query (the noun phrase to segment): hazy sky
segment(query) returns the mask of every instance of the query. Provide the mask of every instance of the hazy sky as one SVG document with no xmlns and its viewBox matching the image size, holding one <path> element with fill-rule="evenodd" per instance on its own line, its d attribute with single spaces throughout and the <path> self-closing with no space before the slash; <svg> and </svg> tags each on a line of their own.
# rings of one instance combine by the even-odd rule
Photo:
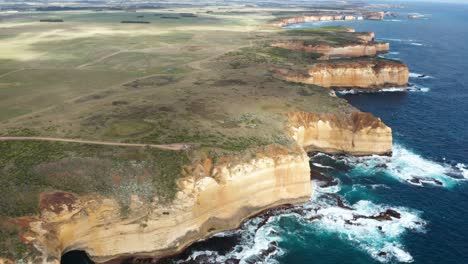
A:
<svg viewBox="0 0 468 264">
<path fill-rule="evenodd" d="M 402 3 L 409 2 L 407 3 L 414 2 L 434 2 L 443 3 L 468 3 L 468 0 L 408 0 L 406 1 L 402 0 L 398 1 L 388 0 L 367 0 L 367 2 L 397 2 Z"/>
</svg>

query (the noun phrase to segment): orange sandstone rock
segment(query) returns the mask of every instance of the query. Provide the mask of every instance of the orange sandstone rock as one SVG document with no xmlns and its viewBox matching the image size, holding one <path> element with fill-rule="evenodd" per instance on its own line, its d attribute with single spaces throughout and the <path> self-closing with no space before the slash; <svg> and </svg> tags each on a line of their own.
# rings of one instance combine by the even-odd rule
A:
<svg viewBox="0 0 468 264">
<path fill-rule="evenodd" d="M 284 69 L 276 70 L 276 74 L 280 77 L 288 81 L 317 85 L 327 88 L 342 89 L 350 89 L 375 90 L 387 87 L 406 87 L 409 79 L 409 74 L 408 67 L 402 63 L 386 60 L 382 61 L 378 60 L 359 60 L 355 61 L 331 62 L 317 63 L 311 66 L 307 72 L 297 72 Z"/>
<path fill-rule="evenodd" d="M 392 132 L 391 128 L 387 126 L 378 118 L 369 113 L 355 112 L 348 114 L 322 114 L 302 112 L 293 112 L 288 115 L 290 132 L 292 137 L 296 140 L 299 145 L 309 151 L 316 151 L 328 153 L 343 153 L 355 155 L 387 154 L 392 152 Z"/>
</svg>

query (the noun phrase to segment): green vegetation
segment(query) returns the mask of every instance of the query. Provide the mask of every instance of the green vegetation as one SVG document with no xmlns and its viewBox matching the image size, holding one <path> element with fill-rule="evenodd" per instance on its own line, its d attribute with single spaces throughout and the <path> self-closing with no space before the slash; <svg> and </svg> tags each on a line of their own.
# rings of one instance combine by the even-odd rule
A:
<svg viewBox="0 0 468 264">
<path fill-rule="evenodd" d="M 116 199 L 121 205 L 123 218 L 130 213 L 130 195 L 137 194 L 145 201 L 157 197 L 161 203 L 170 203 L 177 191 L 176 181 L 181 177 L 181 169 L 205 154 L 216 159 L 226 156 L 253 158 L 260 147 L 277 144 L 288 147 L 293 146 L 293 140 L 285 133 L 286 113 L 293 111 L 338 112 L 350 109 L 344 100 L 330 96 L 328 91 L 318 87 L 289 83 L 276 78 L 273 69 L 285 66 L 307 69 L 320 55 L 270 47 L 271 40 L 292 38 L 286 33 L 271 32 L 271 27 L 264 31 L 261 25 L 272 17 L 266 12 L 198 12 L 194 10 L 176 10 L 159 14 L 123 12 L 34 12 L 25 16 L 19 14 L 3 20 L 13 25 L 2 28 L 0 47 L 0 134 L 12 136 L 37 136 L 123 142 L 166 144 L 175 143 L 191 143 L 194 147 L 189 151 L 165 151 L 151 148 L 133 148 L 87 145 L 72 143 L 22 141 L 0 141 L 0 255 L 16 258 L 28 252 L 19 239 L 20 229 L 9 220 L 24 216 L 32 216 L 38 213 L 38 197 L 41 192 L 60 190 L 80 195 L 100 195 Z M 302 39 L 335 42 L 343 41 L 340 28 L 330 29 L 305 36 L 293 35 L 294 39 Z M 53 19 L 57 15 L 64 19 L 64 23 L 38 23 L 39 19 Z M 151 24 L 120 24 L 120 20 L 140 21 L 141 16 Z M 164 19 L 160 17 L 175 15 L 179 19 Z"/>
<path fill-rule="evenodd" d="M 148 201 L 154 197 L 159 197 L 161 202 L 167 202 L 173 199 L 177 190 L 176 181 L 180 176 L 181 169 L 188 161 L 186 153 L 153 149 L 109 147 L 68 143 L 34 142 L 15 142 L 0 142 L 0 169 L 0 219 L 30 215 L 38 213 L 38 197 L 40 192 L 58 190 L 70 192 L 81 195 L 97 193 L 104 196 L 113 197 L 120 202 L 123 207 L 128 206 L 131 193 L 135 192 L 144 200 Z M 5 256 L 21 255 L 25 247 L 17 240 L 19 230 L 2 221 L 6 228 L 0 228 L 0 255 Z M 11 248 L 12 242 L 18 249 Z"/>
<path fill-rule="evenodd" d="M 98 193 L 105 196 L 117 196 L 118 200 L 125 203 L 126 197 L 122 196 L 129 193 L 124 190 L 129 187 L 142 189 L 138 193 L 144 197 L 149 198 L 157 196 L 164 200 L 169 201 L 174 197 L 176 188 L 175 183 L 183 166 L 188 162 L 186 154 L 182 152 L 160 150 L 151 148 L 146 149 L 88 145 L 82 145 L 73 143 L 18 141 L 0 142 L 0 150 L 3 154 L 0 158 L 0 184 L 0 216 L 16 217 L 38 213 L 38 193 L 45 191 L 60 190 L 80 194 L 87 194 Z M 116 176 L 121 177 L 118 181 L 114 180 Z M 143 180 L 140 176 L 144 176 Z"/>
<path fill-rule="evenodd" d="M 299 29 L 285 30 L 280 33 L 283 35 L 290 36 L 305 35 L 303 36 L 312 35 L 326 35 L 332 33 L 342 33 L 347 32 L 348 28 L 343 26 L 329 26 L 325 27 L 311 28 Z"/>
<path fill-rule="evenodd" d="M 120 121 L 112 123 L 108 128 L 106 132 L 106 136 L 120 138 L 118 137 L 123 137 L 134 136 L 143 133 L 152 129 L 152 125 L 148 123 L 137 121 L 127 120 L 129 121 Z"/>
<path fill-rule="evenodd" d="M 281 48 L 264 46 L 262 47 L 244 48 L 238 51 L 229 54 L 234 58 L 231 63 L 231 68 L 237 68 L 244 67 L 250 64 L 274 64 L 297 63 L 311 63 L 322 55 L 315 53 L 310 53 L 299 51 L 290 50 Z"/>
</svg>

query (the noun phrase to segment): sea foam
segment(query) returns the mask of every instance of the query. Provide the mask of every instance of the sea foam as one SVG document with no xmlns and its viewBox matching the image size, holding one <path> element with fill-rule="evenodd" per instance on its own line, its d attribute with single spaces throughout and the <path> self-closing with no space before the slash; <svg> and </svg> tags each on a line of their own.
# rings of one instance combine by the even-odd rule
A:
<svg viewBox="0 0 468 264">
<path fill-rule="evenodd" d="M 401 262 L 411 262 L 413 259 L 409 252 L 407 252 L 401 241 L 403 235 L 409 231 L 424 232 L 426 223 L 420 216 L 421 212 L 404 207 L 398 207 L 382 204 L 377 204 L 371 201 L 366 200 L 362 200 L 346 208 L 340 207 L 331 199 L 327 195 L 327 190 L 319 187 L 315 187 L 316 197 L 306 207 L 309 213 L 303 218 L 316 219 L 310 225 L 315 225 L 317 232 L 322 232 L 325 234 L 337 234 L 338 237 L 356 246 L 367 253 L 375 259 L 381 262 L 386 262 L 394 260 Z M 371 218 L 372 217 L 386 211 L 388 209 L 392 209 L 400 213 L 400 217 L 381 221 Z"/>
<path fill-rule="evenodd" d="M 450 187 L 454 186 L 458 181 L 466 179 L 467 171 L 465 165 L 461 164 L 454 166 L 449 164 L 439 163 L 425 158 L 419 155 L 399 144 L 393 145 L 393 152 L 391 157 L 378 156 L 356 157 L 345 157 L 344 160 L 347 164 L 351 165 L 355 174 L 373 174 L 379 171 L 383 172 L 387 175 L 404 182 L 419 186 L 423 186 L 427 184 Z"/>
<path fill-rule="evenodd" d="M 434 77 L 428 75 L 417 73 L 410 72 L 409 75 L 410 78 L 426 79 L 429 79 Z"/>
<path fill-rule="evenodd" d="M 407 87 L 390 87 L 384 88 L 377 90 L 371 90 L 369 91 L 352 89 L 339 91 L 336 91 L 336 94 L 342 95 L 353 94 L 357 94 L 378 93 L 383 93 L 404 92 L 426 92 L 430 91 L 430 88 L 421 86 L 419 85 L 413 84 Z"/>
</svg>

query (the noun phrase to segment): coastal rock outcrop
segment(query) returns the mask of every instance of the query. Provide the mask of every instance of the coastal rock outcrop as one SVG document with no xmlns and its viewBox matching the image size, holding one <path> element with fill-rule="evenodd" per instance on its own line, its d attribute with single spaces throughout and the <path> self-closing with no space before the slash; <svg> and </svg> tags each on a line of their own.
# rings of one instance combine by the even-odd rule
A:
<svg viewBox="0 0 468 264">
<path fill-rule="evenodd" d="M 409 72 L 408 67 L 404 64 L 396 61 L 384 60 L 357 60 L 353 61 L 328 62 L 318 63 L 311 66 L 308 71 L 300 72 L 284 69 L 279 69 L 275 71 L 278 76 L 288 81 L 311 84 L 327 88 L 332 88 L 338 90 L 354 89 L 367 90 L 376 90 L 387 87 L 406 87 L 409 79 Z"/>
<path fill-rule="evenodd" d="M 375 33 L 373 32 L 356 32 L 352 35 L 356 38 L 359 39 L 364 42 L 369 42 L 374 41 L 375 37 Z"/>
<path fill-rule="evenodd" d="M 342 154 L 344 153 L 354 155 L 369 155 L 376 154 L 385 155 L 392 152 L 392 132 L 391 128 L 387 126 L 378 118 L 369 113 L 357 112 L 353 112 L 350 114 L 322 114 L 302 112 L 293 112 L 288 115 L 289 121 L 290 133 L 297 143 L 308 151 Z"/>
<path fill-rule="evenodd" d="M 385 16 L 385 13 L 383 12 L 367 12 L 366 14 L 365 12 L 364 18 L 368 20 L 383 20 Z"/>
<path fill-rule="evenodd" d="M 183 173 L 184 177 L 178 181 L 179 190 L 175 200 L 168 205 L 158 201 L 144 202 L 137 194 L 133 195 L 126 215 L 122 215 L 122 209 L 117 201 L 96 195 L 91 197 L 77 197 L 69 193 L 58 192 L 42 194 L 41 199 L 41 215 L 31 221 L 29 225 L 29 230 L 22 238 L 43 252 L 44 263 L 60 263 L 60 257 L 63 253 L 74 250 L 84 250 L 95 262 L 102 263 L 117 259 L 123 260 L 128 254 L 136 255 L 161 257 L 178 253 L 192 243 L 218 232 L 236 228 L 247 218 L 264 210 L 283 204 L 308 201 L 312 191 L 310 179 L 309 157 L 298 145 L 294 150 L 272 145 L 257 153 L 256 157 L 248 161 L 242 162 L 226 159 L 214 165 L 210 159 L 185 168 Z"/>
<path fill-rule="evenodd" d="M 326 44 L 318 45 L 312 45 L 308 44 L 304 41 L 296 40 L 297 41 L 280 42 L 276 42 L 271 44 L 271 46 L 276 47 L 292 50 L 301 51 L 309 53 L 319 53 L 324 55 L 318 59 L 326 60 L 334 58 L 347 58 L 369 56 L 374 56 L 378 53 L 383 52 L 387 52 L 390 48 L 388 43 L 375 42 L 371 43 L 361 44 L 353 44 L 338 46 L 324 45 Z"/>
<path fill-rule="evenodd" d="M 352 12 L 342 13 L 327 13 L 311 14 L 307 14 L 300 16 L 280 19 L 272 23 L 272 25 L 281 27 L 286 26 L 293 24 L 322 21 L 335 21 L 339 20 L 343 21 L 360 20 L 368 19 L 367 20 L 384 20 L 384 12 L 365 11 L 367 12 L 356 12 L 350 13 Z"/>
</svg>

